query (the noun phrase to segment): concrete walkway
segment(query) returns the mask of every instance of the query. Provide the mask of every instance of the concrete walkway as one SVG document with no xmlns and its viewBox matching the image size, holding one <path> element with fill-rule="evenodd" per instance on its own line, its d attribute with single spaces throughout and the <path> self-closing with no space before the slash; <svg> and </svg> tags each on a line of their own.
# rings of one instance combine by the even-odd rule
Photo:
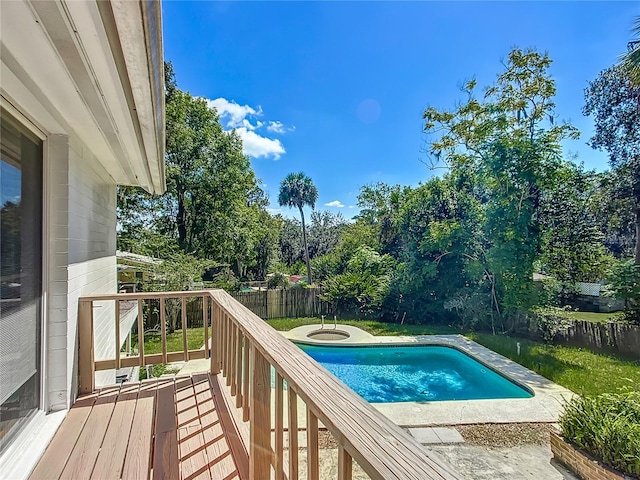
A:
<svg viewBox="0 0 640 480">
<path fill-rule="evenodd" d="M 514 480 L 519 479 L 542 480 L 579 480 L 551 459 L 552 455 L 549 446 L 530 445 L 513 447 L 488 447 L 460 444 L 455 445 L 430 445 L 425 447 L 429 452 L 436 453 L 464 478 L 472 480 Z"/>
</svg>

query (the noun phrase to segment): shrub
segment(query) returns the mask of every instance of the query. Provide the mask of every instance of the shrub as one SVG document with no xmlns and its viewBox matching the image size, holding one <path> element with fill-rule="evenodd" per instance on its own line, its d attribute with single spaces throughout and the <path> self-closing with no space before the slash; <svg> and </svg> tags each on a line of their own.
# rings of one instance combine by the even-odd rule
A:
<svg viewBox="0 0 640 480">
<path fill-rule="evenodd" d="M 564 437 L 568 440 L 608 465 L 624 473 L 640 478 L 640 392 L 614 394 L 604 394 L 591 398 L 575 398 L 565 406 L 565 410 L 561 418 L 560 423 Z"/>
<path fill-rule="evenodd" d="M 545 307 L 536 307 L 533 311 L 536 321 L 536 325 L 538 332 L 546 342 L 552 342 L 557 334 L 566 330 L 573 324 L 573 320 L 566 315 L 566 313 L 571 311 L 571 306 L 559 307 L 547 306 Z"/>
<path fill-rule="evenodd" d="M 283 273 L 276 272 L 272 276 L 268 278 L 267 283 L 267 289 L 273 289 L 279 288 L 287 289 L 290 285 L 289 277 Z"/>
</svg>

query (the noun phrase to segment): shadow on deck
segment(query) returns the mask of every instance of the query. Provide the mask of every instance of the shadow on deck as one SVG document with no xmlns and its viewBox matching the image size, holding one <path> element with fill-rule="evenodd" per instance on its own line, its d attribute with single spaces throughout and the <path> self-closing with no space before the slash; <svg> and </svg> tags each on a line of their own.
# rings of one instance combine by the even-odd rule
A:
<svg viewBox="0 0 640 480">
<path fill-rule="evenodd" d="M 68 478 L 73 479 L 97 478 L 102 479 L 226 479 L 248 479 L 248 459 L 246 447 L 238 432 L 238 426 L 229 408 L 217 376 L 206 374 L 144 381 L 103 388 L 95 393 L 78 398 L 54 437 L 30 478 L 47 480 Z"/>
</svg>

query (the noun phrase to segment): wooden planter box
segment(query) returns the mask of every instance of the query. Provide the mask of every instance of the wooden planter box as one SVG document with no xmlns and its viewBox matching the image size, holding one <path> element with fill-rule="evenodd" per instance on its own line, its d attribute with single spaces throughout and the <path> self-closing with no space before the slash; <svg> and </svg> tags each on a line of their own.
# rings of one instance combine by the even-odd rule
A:
<svg viewBox="0 0 640 480">
<path fill-rule="evenodd" d="M 628 476 L 602 464 L 586 452 L 582 450 L 565 440 L 559 432 L 551 431 L 550 436 L 550 442 L 552 454 L 557 461 L 584 480 L 632 480 L 633 477 Z"/>
</svg>

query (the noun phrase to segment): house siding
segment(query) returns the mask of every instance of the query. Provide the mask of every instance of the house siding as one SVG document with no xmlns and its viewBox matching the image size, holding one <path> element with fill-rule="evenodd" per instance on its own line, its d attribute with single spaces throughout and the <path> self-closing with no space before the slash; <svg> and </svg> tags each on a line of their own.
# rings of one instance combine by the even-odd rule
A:
<svg viewBox="0 0 640 480">
<path fill-rule="evenodd" d="M 48 319 L 46 327 L 47 349 L 47 385 L 50 411 L 69 408 L 76 397 L 78 372 L 77 358 L 78 320 L 78 297 L 95 293 L 117 292 L 116 256 L 116 185 L 111 177 L 88 151 L 61 134 L 48 138 L 49 150 L 48 160 L 49 186 L 48 203 L 50 238 L 48 245 L 49 250 Z M 115 348 L 114 305 L 110 302 L 102 304 L 96 303 L 94 310 L 94 348 L 96 361 L 112 355 Z M 96 385 L 115 384 L 115 372 L 111 370 L 97 373 Z"/>
</svg>

